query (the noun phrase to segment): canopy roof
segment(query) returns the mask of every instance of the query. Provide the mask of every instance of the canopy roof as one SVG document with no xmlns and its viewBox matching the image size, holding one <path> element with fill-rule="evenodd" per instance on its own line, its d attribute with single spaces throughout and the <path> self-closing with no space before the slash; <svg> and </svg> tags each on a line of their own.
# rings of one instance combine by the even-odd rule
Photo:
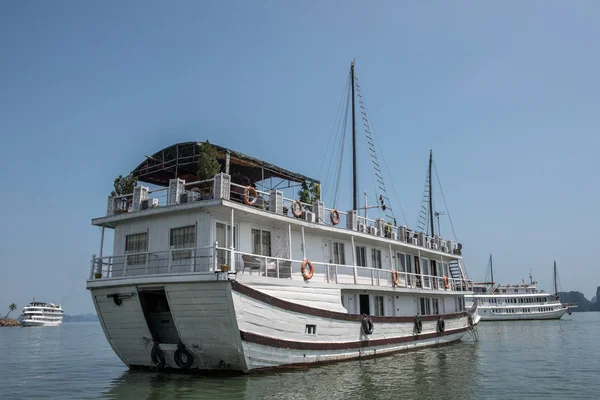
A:
<svg viewBox="0 0 600 400">
<path fill-rule="evenodd" d="M 198 149 L 201 142 L 184 142 L 172 145 L 161 150 L 146 158 L 132 173 L 138 180 L 148 183 L 163 186 L 167 186 L 170 179 L 179 178 L 189 181 L 197 180 L 198 158 Z M 318 183 L 317 180 L 289 171 L 269 163 L 236 151 L 210 143 L 217 151 L 217 159 L 221 166 L 221 172 L 225 171 L 226 154 L 230 153 L 230 174 L 234 182 L 249 184 L 272 178 L 278 178 L 293 182 L 313 181 Z"/>
</svg>

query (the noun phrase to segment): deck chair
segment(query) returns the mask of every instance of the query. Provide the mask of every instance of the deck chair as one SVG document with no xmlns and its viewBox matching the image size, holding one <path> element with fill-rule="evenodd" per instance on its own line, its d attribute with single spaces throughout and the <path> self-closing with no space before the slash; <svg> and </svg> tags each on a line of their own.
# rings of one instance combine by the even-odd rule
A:
<svg viewBox="0 0 600 400">
<path fill-rule="evenodd" d="M 243 264 L 243 268 L 242 273 L 245 273 L 246 268 L 250 269 L 249 270 L 249 274 L 251 275 L 253 270 L 258 270 L 259 272 L 262 264 L 262 260 L 258 258 L 245 254 L 243 254 L 242 257 Z"/>
</svg>

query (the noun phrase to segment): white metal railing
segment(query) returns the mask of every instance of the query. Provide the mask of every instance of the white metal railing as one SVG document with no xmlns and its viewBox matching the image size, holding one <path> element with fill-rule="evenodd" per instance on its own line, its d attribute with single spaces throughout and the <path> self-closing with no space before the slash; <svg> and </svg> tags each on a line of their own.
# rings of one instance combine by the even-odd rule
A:
<svg viewBox="0 0 600 400">
<path fill-rule="evenodd" d="M 128 253 L 124 255 L 100 257 L 93 258 L 90 275 L 90 279 L 116 278 L 121 277 L 145 275 L 154 275 L 176 273 L 197 273 L 214 271 L 216 267 L 215 264 L 218 254 L 214 245 L 209 247 L 176 249 L 160 252 L 150 252 Z"/>
<path fill-rule="evenodd" d="M 314 272 L 311 281 L 317 281 L 331 283 L 378 286 L 394 286 L 392 274 L 392 270 L 318 262 L 312 262 Z M 265 256 L 237 251 L 233 251 L 235 259 L 235 265 L 237 273 L 293 280 L 304 280 L 301 270 L 303 260 L 295 260 L 270 256 Z M 398 271 L 398 282 L 397 287 L 436 290 L 446 290 L 446 285 L 443 277 Z M 467 279 L 463 280 L 447 277 L 447 290 L 463 291 L 472 290 L 472 281 Z M 223 252 L 231 252 L 231 249 L 218 249 Z"/>
<path fill-rule="evenodd" d="M 450 254 L 461 255 L 461 244 L 450 241 L 446 241 L 439 237 L 431 237 L 421 232 L 415 232 L 404 226 L 395 226 L 389 223 L 383 223 L 379 220 L 375 220 L 356 215 L 356 229 L 360 232 L 382 237 L 392 238 L 398 241 L 428 249 L 435 250 Z M 176 192 L 175 203 L 188 202 L 218 198 L 227 198 L 225 193 L 213 193 L 215 187 L 229 187 L 228 196 L 230 200 L 244 204 L 244 194 L 249 187 L 232 182 L 225 178 L 217 180 L 219 174 L 214 178 L 198 181 L 183 183 L 183 192 L 180 187 Z M 142 210 L 146 208 L 161 207 L 168 205 L 169 201 L 169 187 L 147 190 L 147 201 L 133 207 L 134 194 L 128 194 L 109 198 L 109 215 L 129 212 L 133 209 Z M 334 225 L 330 216 L 333 210 L 323 205 L 323 215 L 317 218 L 309 220 L 321 225 L 334 226 L 341 229 L 348 229 L 348 220 L 350 212 L 336 210 L 339 214 L 339 222 Z M 246 205 L 272 212 L 277 212 L 270 207 L 271 193 L 254 188 L 257 196 L 250 196 L 251 204 Z M 315 206 L 282 196 L 283 214 L 293 218 L 292 205 L 297 202 L 301 207 L 302 214 L 297 218 L 304 218 L 304 210 L 316 214 Z M 253 191 L 248 191 L 253 195 Z"/>
<path fill-rule="evenodd" d="M 256 197 L 252 196 L 252 192 L 248 194 L 248 200 L 253 203 L 249 205 L 255 207 L 262 209 L 268 210 L 269 208 L 270 193 L 254 188 L 256 191 Z M 232 182 L 230 185 L 231 191 L 230 196 L 230 200 L 235 202 L 244 203 L 244 194 L 248 186 L 237 184 Z"/>
<path fill-rule="evenodd" d="M 304 261 L 248 253 L 220 247 L 216 245 L 199 248 L 176 249 L 160 252 L 151 252 L 129 253 L 117 256 L 96 257 L 92 259 L 90 279 L 99 279 L 151 275 L 197 273 L 214 273 L 215 271 L 230 270 L 239 274 L 247 274 L 279 279 L 304 280 L 301 267 Z M 438 290 L 471 291 L 473 284 L 471 280 L 420 274 L 398 271 L 397 285 L 393 282 L 393 270 L 318 262 L 312 262 L 314 271 L 310 280 L 315 281 L 341 284 L 411 288 L 415 289 Z"/>
</svg>

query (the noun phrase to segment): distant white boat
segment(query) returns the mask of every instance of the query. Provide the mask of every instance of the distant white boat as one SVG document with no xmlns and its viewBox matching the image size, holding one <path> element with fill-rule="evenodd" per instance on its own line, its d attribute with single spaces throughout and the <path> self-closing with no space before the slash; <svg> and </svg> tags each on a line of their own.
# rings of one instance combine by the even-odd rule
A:
<svg viewBox="0 0 600 400">
<path fill-rule="evenodd" d="M 35 300 L 23 308 L 21 326 L 25 327 L 30 326 L 57 326 L 62 323 L 63 315 L 63 311 L 60 305 L 56 305 L 51 303 L 41 302 L 36 302 Z"/>
<path fill-rule="evenodd" d="M 530 274 L 530 283 L 510 285 L 496 285 L 493 281 L 492 257 L 490 254 L 489 268 L 491 275 L 491 282 L 474 283 L 473 294 L 465 296 L 466 307 L 470 306 L 476 299 L 480 317 L 482 321 L 499 320 L 539 320 L 560 319 L 570 309 L 577 306 L 573 304 L 562 304 L 559 300 L 558 294 L 547 293 L 538 289 Z M 556 263 L 554 267 L 556 277 Z"/>
</svg>

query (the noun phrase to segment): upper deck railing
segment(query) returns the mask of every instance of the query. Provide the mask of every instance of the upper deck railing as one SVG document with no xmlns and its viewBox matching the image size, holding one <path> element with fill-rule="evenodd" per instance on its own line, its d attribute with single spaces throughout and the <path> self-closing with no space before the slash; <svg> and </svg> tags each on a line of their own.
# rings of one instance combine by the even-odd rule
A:
<svg viewBox="0 0 600 400">
<path fill-rule="evenodd" d="M 462 245 L 438 236 L 432 237 L 423 232 L 415 232 L 405 226 L 395 226 L 380 218 L 374 220 L 359 216 L 356 210 L 342 211 L 326 207 L 320 199 L 311 204 L 303 203 L 298 200 L 285 198 L 282 192 L 277 190 L 263 191 L 250 186 L 244 186 L 231 182 L 230 175 L 220 173 L 212 179 L 187 183 L 180 179 L 172 179 L 169 183 L 169 187 L 151 190 L 147 187 L 139 186 L 134 189 L 134 193 L 120 196 L 108 196 L 107 216 L 126 213 L 141 212 L 151 209 L 188 203 L 204 200 L 221 199 L 234 201 L 250 207 L 261 209 L 275 214 L 297 218 L 311 223 L 360 232 L 377 237 L 383 237 L 416 246 L 455 255 L 462 255 Z"/>
<path fill-rule="evenodd" d="M 177 274 L 213 274 L 220 271 L 234 272 L 241 275 L 250 275 L 299 281 L 311 281 L 352 285 L 408 288 L 411 289 L 472 291 L 472 281 L 467 279 L 454 279 L 449 277 L 412 273 L 402 271 L 319 262 L 305 263 L 305 260 L 297 260 L 253 254 L 220 247 L 215 242 L 215 246 L 152 252 L 128 253 L 124 255 L 97 257 L 93 257 L 91 265 L 90 278 L 95 280 L 144 276 L 153 276 Z M 305 279 L 311 269 L 312 264 L 312 273 L 309 279 Z M 302 264 L 305 264 L 305 271 L 303 275 Z"/>
</svg>

